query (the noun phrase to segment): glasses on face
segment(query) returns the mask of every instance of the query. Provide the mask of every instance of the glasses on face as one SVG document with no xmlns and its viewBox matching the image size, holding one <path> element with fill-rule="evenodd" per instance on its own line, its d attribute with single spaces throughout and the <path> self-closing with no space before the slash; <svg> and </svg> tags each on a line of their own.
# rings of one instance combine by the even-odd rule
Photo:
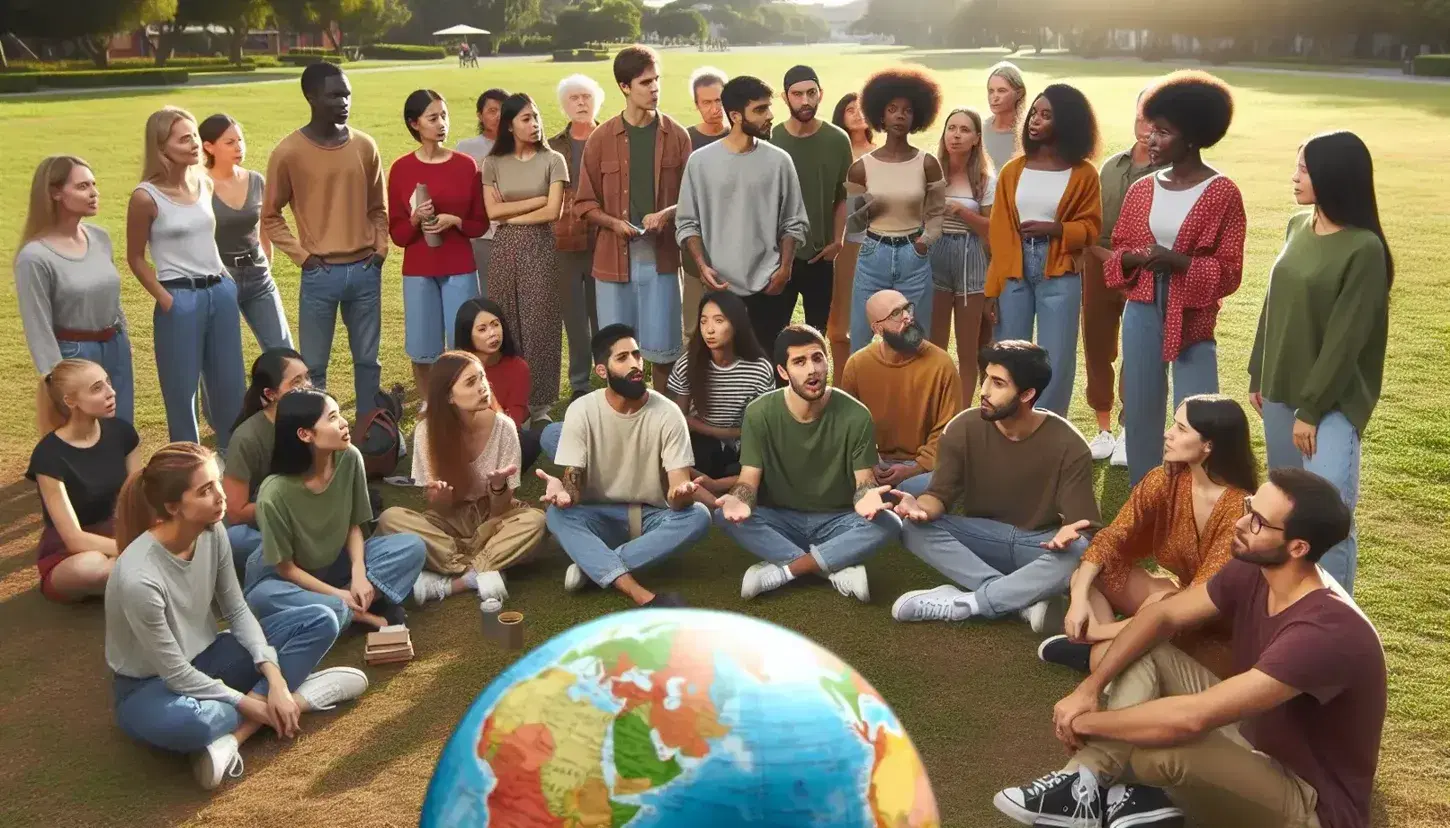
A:
<svg viewBox="0 0 1450 828">
<path fill-rule="evenodd" d="M 915 303 L 909 303 L 894 310 L 884 318 L 877 320 L 877 324 L 898 321 L 908 314 L 914 317 Z"/>
<path fill-rule="evenodd" d="M 1251 533 L 1256 535 L 1266 528 L 1281 532 L 1286 530 L 1281 526 L 1275 526 L 1266 522 L 1261 515 L 1254 510 L 1252 504 L 1252 496 L 1245 496 L 1244 501 L 1244 509 L 1246 514 L 1250 516 L 1250 527 Z"/>
</svg>

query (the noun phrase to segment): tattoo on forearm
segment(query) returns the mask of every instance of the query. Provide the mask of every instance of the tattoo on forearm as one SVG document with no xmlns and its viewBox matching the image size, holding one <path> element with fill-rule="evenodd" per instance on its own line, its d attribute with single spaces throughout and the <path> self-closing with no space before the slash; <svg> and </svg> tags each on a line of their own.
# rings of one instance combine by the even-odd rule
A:
<svg viewBox="0 0 1450 828">
<path fill-rule="evenodd" d="M 748 484 L 736 482 L 738 483 L 729 490 L 728 495 L 736 497 L 746 505 L 752 508 L 756 505 L 757 492 L 756 488 Z"/>
<path fill-rule="evenodd" d="M 874 481 L 859 484 L 853 495 L 853 505 L 857 503 L 877 487 Z"/>
<path fill-rule="evenodd" d="M 577 467 L 566 467 L 563 472 L 560 479 L 565 491 L 575 503 L 579 502 L 580 492 L 584 479 L 584 469 Z"/>
</svg>

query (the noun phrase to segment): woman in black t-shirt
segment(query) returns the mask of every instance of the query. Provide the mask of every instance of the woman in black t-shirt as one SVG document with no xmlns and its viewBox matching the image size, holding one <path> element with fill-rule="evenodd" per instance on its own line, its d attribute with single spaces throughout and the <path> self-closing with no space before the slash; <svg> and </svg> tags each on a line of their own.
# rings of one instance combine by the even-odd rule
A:
<svg viewBox="0 0 1450 828">
<path fill-rule="evenodd" d="M 37 563 L 43 595 L 54 601 L 67 602 L 102 594 L 118 551 L 114 541 L 112 524 L 117 496 L 128 475 L 141 467 L 138 435 L 129 422 L 116 418 L 116 394 L 104 369 L 96 363 L 79 359 L 64 359 L 43 378 L 37 396 L 37 419 L 43 437 L 33 451 L 25 477 L 38 483 L 45 527 L 40 538 Z"/>
</svg>

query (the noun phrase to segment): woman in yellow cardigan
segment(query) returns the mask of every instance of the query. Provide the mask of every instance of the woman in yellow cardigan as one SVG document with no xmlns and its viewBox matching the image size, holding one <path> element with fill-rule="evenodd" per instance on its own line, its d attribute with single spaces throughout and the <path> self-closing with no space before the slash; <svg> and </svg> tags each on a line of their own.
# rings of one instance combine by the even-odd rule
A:
<svg viewBox="0 0 1450 828">
<path fill-rule="evenodd" d="M 1000 170 L 988 237 L 991 254 L 986 283 L 987 311 L 997 340 L 1033 340 L 1034 322 L 1037 330 L 1036 342 L 1048 352 L 1053 375 L 1037 406 L 1065 416 L 1072 396 L 1082 295 L 1078 255 L 1098 237 L 1102 223 L 1099 178 L 1090 160 L 1097 152 L 1098 130 L 1092 107 L 1080 90 L 1062 83 L 1047 86 L 1032 104 L 1022 138 L 1023 152 Z"/>
</svg>

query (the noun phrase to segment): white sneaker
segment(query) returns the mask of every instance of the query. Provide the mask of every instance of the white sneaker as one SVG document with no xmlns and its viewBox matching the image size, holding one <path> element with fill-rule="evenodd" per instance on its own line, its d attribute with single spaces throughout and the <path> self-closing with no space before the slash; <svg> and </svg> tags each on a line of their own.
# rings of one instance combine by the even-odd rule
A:
<svg viewBox="0 0 1450 828">
<path fill-rule="evenodd" d="M 866 571 L 863 565 L 849 567 L 829 575 L 829 580 L 839 593 L 846 597 L 853 597 L 864 603 L 870 603 L 869 585 Z"/>
<path fill-rule="evenodd" d="M 453 579 L 451 577 L 424 570 L 419 573 L 412 589 L 412 598 L 419 607 L 431 602 L 442 601 L 451 595 Z"/>
<path fill-rule="evenodd" d="M 1120 431 L 1118 436 L 1115 440 L 1115 445 L 1111 454 L 1110 465 L 1116 467 L 1128 467 L 1126 439 L 1125 441 L 1125 432 Z"/>
<path fill-rule="evenodd" d="M 341 702 L 354 700 L 363 694 L 368 688 L 368 680 L 366 674 L 356 668 L 346 667 L 334 667 L 315 672 L 309 675 L 294 693 L 306 700 L 313 711 L 323 711 L 331 709 Z"/>
<path fill-rule="evenodd" d="M 503 601 L 508 599 L 508 592 L 504 580 L 499 572 L 495 571 L 477 572 L 477 590 L 480 600 L 493 598 Z"/>
<path fill-rule="evenodd" d="M 566 572 L 564 580 L 564 587 L 567 592 L 577 592 L 584 588 L 587 584 L 588 580 L 580 567 L 576 564 L 571 563 Z"/>
<path fill-rule="evenodd" d="M 1093 461 L 1100 461 L 1108 459 L 1112 456 L 1116 448 L 1116 441 L 1111 431 L 1100 431 L 1089 444 L 1091 454 Z"/>
<path fill-rule="evenodd" d="M 964 599 L 971 594 L 952 585 L 944 585 L 933 589 L 910 591 L 901 595 L 893 604 L 891 614 L 895 620 L 905 622 L 928 621 L 936 620 L 955 621 L 965 620 L 971 616 L 971 608 Z"/>
<path fill-rule="evenodd" d="M 242 775 L 244 767 L 239 751 L 239 744 L 235 736 L 228 734 L 216 739 L 200 751 L 192 755 L 191 760 L 194 776 L 203 789 L 209 791 L 215 790 L 226 777 L 236 778 Z"/>
<path fill-rule="evenodd" d="M 762 593 L 776 589 L 793 579 L 788 570 L 784 567 L 766 562 L 760 562 L 748 568 L 742 580 L 741 595 L 742 599 L 751 599 Z"/>
<path fill-rule="evenodd" d="M 1045 600 L 1036 603 L 1020 611 L 1018 616 L 1028 623 L 1034 633 L 1041 633 L 1045 629 L 1049 608 L 1049 601 Z"/>
</svg>

